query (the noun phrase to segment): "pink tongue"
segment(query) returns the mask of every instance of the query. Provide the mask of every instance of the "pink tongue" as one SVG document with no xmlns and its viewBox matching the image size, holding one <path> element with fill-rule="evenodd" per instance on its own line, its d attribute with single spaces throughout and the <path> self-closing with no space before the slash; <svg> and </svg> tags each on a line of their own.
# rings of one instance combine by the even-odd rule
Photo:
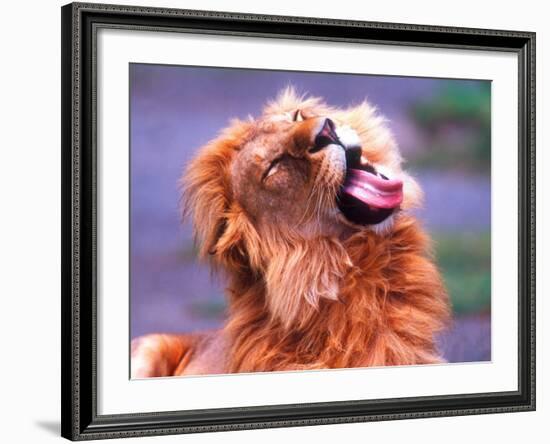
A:
<svg viewBox="0 0 550 444">
<path fill-rule="evenodd" d="M 403 181 L 396 179 L 391 179 L 387 180 L 368 172 L 356 169 L 349 169 L 347 175 L 346 180 L 342 191 L 352 196 L 367 204 L 371 207 L 383 209 L 393 209 L 399 206 L 403 199 Z"/>
</svg>

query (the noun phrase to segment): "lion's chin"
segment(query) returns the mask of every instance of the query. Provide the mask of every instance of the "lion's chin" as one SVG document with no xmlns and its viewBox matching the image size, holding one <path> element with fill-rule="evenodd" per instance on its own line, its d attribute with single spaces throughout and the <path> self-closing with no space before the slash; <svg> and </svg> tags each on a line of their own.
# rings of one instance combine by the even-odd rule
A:
<svg viewBox="0 0 550 444">
<path fill-rule="evenodd" d="M 376 226 L 384 223 L 393 215 L 397 208 L 379 208 L 373 207 L 346 193 L 341 193 L 338 197 L 338 208 L 345 218 L 354 225 L 365 226 Z"/>
</svg>

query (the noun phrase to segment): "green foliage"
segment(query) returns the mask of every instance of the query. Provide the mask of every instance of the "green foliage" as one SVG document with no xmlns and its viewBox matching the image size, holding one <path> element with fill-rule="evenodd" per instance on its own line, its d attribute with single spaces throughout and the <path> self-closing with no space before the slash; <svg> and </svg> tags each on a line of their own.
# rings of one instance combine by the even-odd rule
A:
<svg viewBox="0 0 550 444">
<path fill-rule="evenodd" d="M 465 233 L 459 234 L 441 233 L 434 235 L 434 243 L 437 260 L 451 298 L 454 312 L 460 314 L 489 311 L 491 303 L 491 243 L 490 232 L 482 233 Z"/>
<path fill-rule="evenodd" d="M 463 83 L 449 82 L 438 93 L 412 103 L 409 109 L 409 115 L 423 135 L 427 145 L 417 157 L 412 159 L 412 163 L 420 167 L 427 167 L 460 168 L 468 170 L 486 172 L 490 170 L 491 148 L 491 83 L 487 82 L 477 82 L 467 85 Z"/>
<path fill-rule="evenodd" d="M 225 300 L 222 294 L 216 294 L 213 298 L 206 300 L 201 300 L 193 301 L 190 306 L 189 311 L 196 317 L 205 320 L 217 319 L 221 319 L 224 317 L 226 310 L 226 305 Z"/>
</svg>

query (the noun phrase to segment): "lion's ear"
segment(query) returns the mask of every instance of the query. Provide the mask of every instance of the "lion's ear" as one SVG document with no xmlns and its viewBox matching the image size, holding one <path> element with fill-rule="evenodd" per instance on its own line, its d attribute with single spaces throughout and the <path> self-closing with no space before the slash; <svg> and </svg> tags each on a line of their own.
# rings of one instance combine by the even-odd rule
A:
<svg viewBox="0 0 550 444">
<path fill-rule="evenodd" d="M 204 257 L 213 251 L 218 240 L 224 230 L 224 214 L 229 205 L 229 198 L 227 190 L 228 179 L 224 176 L 228 173 L 225 166 L 224 156 L 229 154 L 224 150 L 220 150 L 220 144 L 209 144 L 201 149 L 199 153 L 190 163 L 182 179 L 183 191 L 182 195 L 183 205 L 183 217 L 192 216 L 195 239 L 199 248 L 199 256 Z"/>
<path fill-rule="evenodd" d="M 224 227 L 222 235 L 219 237 L 213 253 L 219 262 L 232 269 L 244 267 L 260 270 L 262 265 L 261 245 L 259 235 L 250 220 L 240 206 L 235 201 L 226 213 L 224 221 Z"/>
<path fill-rule="evenodd" d="M 245 122 L 236 121 L 218 137 L 201 148 L 196 156 L 188 165 L 181 180 L 182 192 L 182 211 L 183 217 L 192 216 L 195 236 L 201 258 L 216 254 L 218 241 L 223 237 L 227 227 L 227 214 L 231 206 L 232 199 L 231 190 L 231 176 L 230 169 L 231 163 L 236 153 L 240 148 L 249 130 L 249 125 Z"/>
</svg>

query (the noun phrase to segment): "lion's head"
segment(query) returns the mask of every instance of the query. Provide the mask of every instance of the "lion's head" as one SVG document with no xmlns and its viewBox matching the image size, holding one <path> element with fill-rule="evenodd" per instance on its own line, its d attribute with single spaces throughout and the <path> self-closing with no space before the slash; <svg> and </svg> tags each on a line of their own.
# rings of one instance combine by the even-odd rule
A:
<svg viewBox="0 0 550 444">
<path fill-rule="evenodd" d="M 188 167 L 183 177 L 185 211 L 192 214 L 201 254 L 210 257 L 230 273 L 256 276 L 265 283 L 265 301 L 273 318 L 287 325 L 305 317 L 299 314 L 312 313 L 321 301 L 334 301 L 338 299 L 341 279 L 353 264 L 345 248 L 345 241 L 356 233 L 368 230 L 374 236 L 388 236 L 398 213 L 419 203 L 421 194 L 416 182 L 402 170 L 399 150 L 383 119 L 367 101 L 348 109 L 331 108 L 318 98 L 299 97 L 292 88 L 288 88 L 274 101 L 268 104 L 259 118 L 242 121 L 234 121 L 215 139 L 202 148 Z"/>
</svg>

